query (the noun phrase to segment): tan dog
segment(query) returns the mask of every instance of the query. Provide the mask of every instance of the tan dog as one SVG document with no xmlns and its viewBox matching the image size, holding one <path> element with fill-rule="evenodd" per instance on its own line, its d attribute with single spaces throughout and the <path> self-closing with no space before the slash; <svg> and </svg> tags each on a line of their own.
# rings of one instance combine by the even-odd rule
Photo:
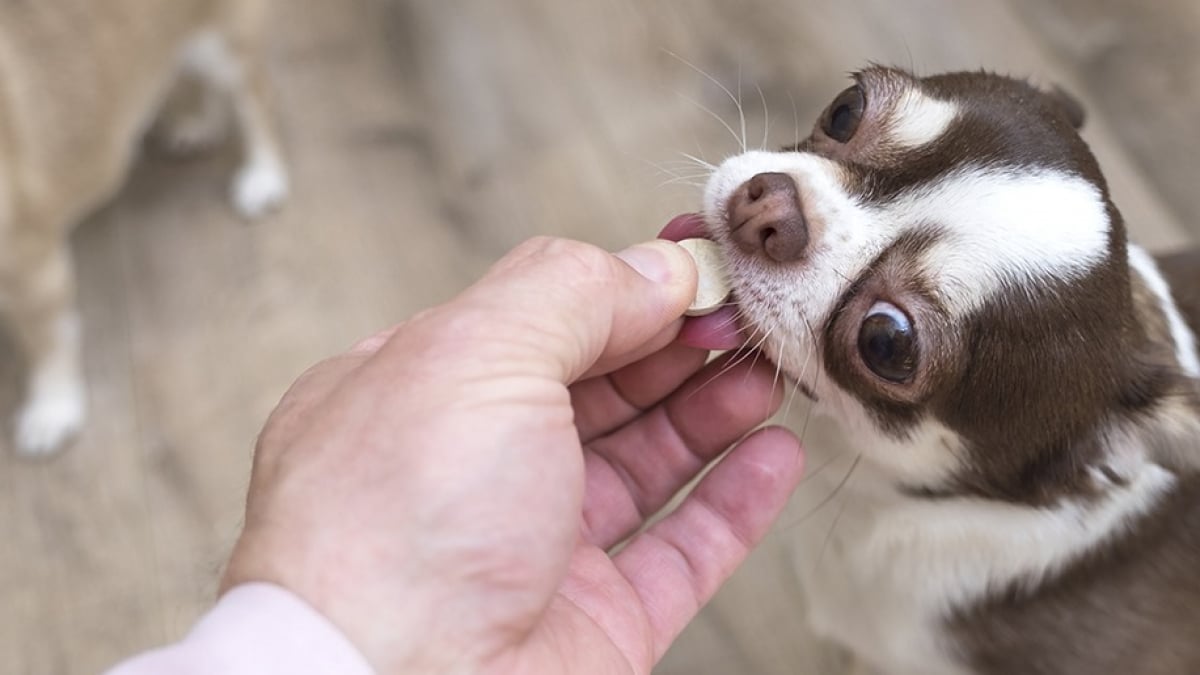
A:
<svg viewBox="0 0 1200 675">
<path fill-rule="evenodd" d="M 74 307 L 75 285 L 67 238 L 71 228 L 118 190 L 139 144 L 181 75 L 203 85 L 194 108 L 164 121 L 163 133 L 169 144 L 185 150 L 218 138 L 229 100 L 244 147 L 244 160 L 232 183 L 231 197 L 238 211 L 249 218 L 260 215 L 285 199 L 289 187 L 276 136 L 264 102 L 261 66 L 256 54 L 257 32 L 265 13 L 265 2 L 254 0 L 40 0 L 0 3 L 0 302 L 29 361 L 26 397 L 16 419 L 16 446 L 22 454 L 37 455 L 55 451 L 78 430 L 85 418 L 86 398 L 81 372 L 79 319 Z"/>
</svg>

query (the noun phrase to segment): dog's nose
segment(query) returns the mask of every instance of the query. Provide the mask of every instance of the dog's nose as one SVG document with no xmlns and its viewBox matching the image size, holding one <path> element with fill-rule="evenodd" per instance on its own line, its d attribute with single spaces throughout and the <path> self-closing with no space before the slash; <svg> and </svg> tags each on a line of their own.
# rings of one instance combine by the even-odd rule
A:
<svg viewBox="0 0 1200 675">
<path fill-rule="evenodd" d="M 763 255 L 778 263 L 794 262 L 802 257 L 808 245 L 809 235 L 808 228 L 802 212 L 798 190 L 792 178 L 784 173 L 759 173 L 738 188 L 730 198 L 728 212 L 731 234 L 738 247 L 748 254 Z"/>
</svg>

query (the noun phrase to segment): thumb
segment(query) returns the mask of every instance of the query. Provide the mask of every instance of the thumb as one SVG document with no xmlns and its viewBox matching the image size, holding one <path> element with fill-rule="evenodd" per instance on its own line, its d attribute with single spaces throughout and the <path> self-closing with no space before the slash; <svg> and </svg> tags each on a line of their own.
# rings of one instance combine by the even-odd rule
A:
<svg viewBox="0 0 1200 675">
<path fill-rule="evenodd" d="M 569 383 L 588 375 L 612 371 L 666 346 L 678 334 L 682 315 L 694 297 L 698 275 L 692 258 L 676 244 L 661 240 L 643 243 L 614 254 L 588 244 L 564 239 L 540 238 L 526 242 L 499 261 L 481 280 L 445 307 L 459 318 L 454 322 L 460 330 L 469 322 L 490 347 L 503 346 L 502 353 L 493 352 L 507 370 L 516 368 Z"/>
</svg>

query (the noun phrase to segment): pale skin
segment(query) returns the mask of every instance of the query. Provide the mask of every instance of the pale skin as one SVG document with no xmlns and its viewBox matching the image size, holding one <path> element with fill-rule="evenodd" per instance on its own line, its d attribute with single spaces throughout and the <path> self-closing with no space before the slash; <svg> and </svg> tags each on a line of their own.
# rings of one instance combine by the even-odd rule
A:
<svg viewBox="0 0 1200 675">
<path fill-rule="evenodd" d="M 227 568 L 223 588 L 254 580 L 275 583 L 294 592 L 330 619 L 381 673 L 648 673 L 683 628 L 761 539 L 800 479 L 804 459 L 797 439 L 783 428 L 755 429 L 781 402 L 772 367 L 755 358 L 730 367 L 727 359 L 705 365 L 707 351 L 674 340 L 697 284 L 695 264 L 677 245 L 659 240 L 613 255 L 586 244 L 545 238 L 521 245 L 463 294 L 308 370 L 292 387 L 267 422 L 257 444 L 244 528 Z M 672 514 L 638 534 L 646 519 L 733 443 L 734 447 Z"/>
</svg>

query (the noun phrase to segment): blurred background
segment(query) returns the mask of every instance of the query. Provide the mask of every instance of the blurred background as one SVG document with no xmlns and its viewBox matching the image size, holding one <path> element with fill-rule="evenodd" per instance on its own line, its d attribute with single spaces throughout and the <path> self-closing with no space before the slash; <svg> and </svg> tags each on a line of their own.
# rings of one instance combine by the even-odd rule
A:
<svg viewBox="0 0 1200 675">
<path fill-rule="evenodd" d="M 874 60 L 923 72 L 984 68 L 1058 83 L 1084 100 L 1090 115 L 1085 135 L 1098 153 L 1134 236 L 1155 249 L 1185 244 L 1197 232 L 1200 90 L 1200 5 L 1191 1 L 1008 0 L 995 3 L 772 0 L 506 0 L 293 0 L 279 3 L 267 45 L 276 106 L 292 171 L 293 197 L 279 214 L 252 225 L 238 220 L 224 194 L 236 157 L 235 147 L 188 163 L 145 155 L 119 197 L 78 228 L 73 239 L 81 286 L 92 419 L 76 445 L 52 461 L 31 463 L 0 452 L 0 672 L 19 674 L 93 673 L 138 650 L 179 638 L 213 599 L 218 572 L 238 528 L 254 435 L 288 383 L 311 363 L 460 290 L 509 248 L 533 234 L 562 234 L 614 249 L 653 236 L 671 215 L 698 207 L 700 172 L 681 153 L 716 162 L 738 148 L 724 124 L 739 129 L 738 108 L 717 83 L 742 96 L 750 145 L 781 146 L 806 135 L 816 115 L 844 85 L 846 73 Z M 658 669 L 661 674 L 836 674 L 841 660 L 804 637 L 801 602 L 789 562 L 797 555 L 788 532 L 814 498 L 801 488 L 794 511 L 685 634 Z M 0 411 L 7 420 L 16 406 L 21 366 L 8 341 L 0 344 Z"/>
</svg>

